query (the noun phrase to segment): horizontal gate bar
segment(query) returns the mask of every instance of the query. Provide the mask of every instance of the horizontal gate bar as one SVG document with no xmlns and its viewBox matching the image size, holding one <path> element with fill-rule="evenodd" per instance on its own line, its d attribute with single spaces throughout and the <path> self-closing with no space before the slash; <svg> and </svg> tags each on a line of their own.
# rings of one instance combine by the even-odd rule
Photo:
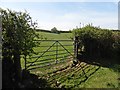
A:
<svg viewBox="0 0 120 90">
<path fill-rule="evenodd" d="M 49 52 L 55 52 L 56 50 L 49 50 L 51 51 L 46 51 Z M 59 51 L 65 51 L 65 49 L 59 49 L 61 50 L 57 50 Z M 42 52 L 35 52 L 38 53 L 43 53 L 45 51 L 40 51 Z M 74 49 L 70 49 L 68 50 L 72 50 Z"/>
<path fill-rule="evenodd" d="M 48 55 L 44 55 L 41 57 L 51 56 L 58 55 L 56 54 L 46 54 Z M 58 53 L 59 55 L 66 54 L 68 52 L 64 53 Z M 33 58 L 38 58 L 40 56 L 32 56 L 34 57 L 30 57 Z M 28 57 L 27 59 L 29 59 Z"/>
<path fill-rule="evenodd" d="M 70 39 L 68 40 L 33 40 L 36 41 L 47 41 L 45 42 L 49 41 L 53 41 L 51 42 L 56 41 L 72 41 L 70 42 L 74 41 Z"/>
<path fill-rule="evenodd" d="M 28 66 L 26 68 L 30 67 L 30 65 L 31 65 L 35 62 L 41 57 L 48 51 L 49 51 L 50 48 L 55 45 L 56 42 L 55 42 L 44 52 L 33 62 Z"/>
<path fill-rule="evenodd" d="M 47 46 L 43 45 L 45 46 L 40 45 L 35 48 L 40 47 L 51 47 L 48 45 L 49 46 L 45 45 Z M 73 46 L 73 44 L 64 44 L 64 46 Z M 62 45 L 57 45 L 60 47 Z M 57 46 L 52 46 L 55 47 Z"/>
<path fill-rule="evenodd" d="M 46 67 L 51 65 L 55 65 L 56 63 L 57 62 L 52 62 L 54 63 L 51 63 L 40 66 L 29 68 L 26 70 L 31 70 L 39 68 Z M 58 61 L 58 63 L 62 63 L 66 61 L 70 61 L 68 60 L 60 60 L 62 61 Z"/>
<path fill-rule="evenodd" d="M 37 62 L 42 62 L 47 60 L 56 59 L 55 57 L 53 58 L 44 59 L 36 61 Z M 66 56 L 62 56 L 58 57 L 58 59 L 61 58 L 70 56 L 68 55 L 64 55 Z M 27 64 L 32 63 L 32 62 L 27 61 Z M 34 61 L 33 60 L 33 62 L 34 62 Z"/>
<path fill-rule="evenodd" d="M 47 58 L 47 59 L 42 59 L 42 60 L 39 60 L 35 62 L 42 62 L 47 60 L 55 59 L 55 58 Z M 32 62 L 29 61 L 27 61 L 27 64 L 32 63 Z M 33 62 L 34 62 L 34 61 Z"/>
<path fill-rule="evenodd" d="M 51 60 L 44 62 L 39 62 L 38 64 L 38 62 L 31 65 L 29 66 L 33 66 L 40 65 L 48 63 L 55 62 L 55 60 Z"/>
</svg>

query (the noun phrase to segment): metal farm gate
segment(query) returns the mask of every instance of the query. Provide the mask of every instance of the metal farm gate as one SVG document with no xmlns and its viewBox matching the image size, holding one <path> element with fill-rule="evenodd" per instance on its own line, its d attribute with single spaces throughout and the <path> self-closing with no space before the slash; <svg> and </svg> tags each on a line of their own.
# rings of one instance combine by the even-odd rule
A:
<svg viewBox="0 0 120 90">
<path fill-rule="evenodd" d="M 75 52 L 76 50 L 74 49 L 78 49 L 76 47 L 77 43 L 76 45 L 76 40 L 72 41 L 74 40 L 37 40 L 34 42 L 39 42 L 40 44 L 39 46 L 34 48 L 34 50 L 35 50 L 37 54 L 35 54 L 28 58 L 28 57 L 26 58 L 25 63 L 25 69 L 30 70 L 42 67 L 48 66 L 50 65 L 59 63 L 67 61 L 72 59 L 76 57 L 78 55 L 74 54 L 77 52 Z"/>
</svg>

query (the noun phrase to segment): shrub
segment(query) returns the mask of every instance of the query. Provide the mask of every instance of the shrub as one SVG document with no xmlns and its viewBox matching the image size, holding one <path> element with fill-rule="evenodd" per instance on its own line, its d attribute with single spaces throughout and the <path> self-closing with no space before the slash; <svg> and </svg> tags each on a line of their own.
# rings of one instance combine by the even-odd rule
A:
<svg viewBox="0 0 120 90">
<path fill-rule="evenodd" d="M 19 12 L 8 10 L 10 9 L 4 10 L 0 8 L 0 10 L 2 18 L 2 39 L 3 43 L 2 50 L 3 54 L 2 55 L 3 73 L 3 77 L 4 87 L 8 87 L 12 82 L 12 80 L 14 80 L 14 82 L 17 86 L 19 82 L 21 82 L 22 75 L 21 74 L 21 68 L 20 59 L 20 55 L 24 55 L 24 57 L 25 57 L 31 53 L 33 53 L 33 46 L 34 48 L 37 44 L 33 41 L 35 38 L 38 38 L 38 36 L 35 32 L 36 24 L 35 22 L 32 22 L 32 20 L 28 13 L 26 12 Z M 11 83 L 7 83 L 10 81 L 11 81 Z M 8 78 L 10 79 L 7 79 Z"/>
<path fill-rule="evenodd" d="M 114 40 L 112 35 L 113 35 L 112 31 L 105 29 L 101 29 L 97 27 L 93 27 L 93 26 L 88 25 L 82 28 L 74 29 L 73 32 L 74 36 L 78 36 L 79 38 L 80 47 L 79 47 L 81 51 L 85 52 L 85 55 L 89 57 L 91 56 L 94 57 L 106 57 L 111 55 L 111 53 L 113 46 Z M 84 47 L 84 51 L 83 49 Z"/>
<path fill-rule="evenodd" d="M 119 59 L 120 55 L 119 56 L 120 52 L 120 32 L 114 32 L 113 35 L 114 41 L 115 41 L 113 45 L 114 49 L 114 50 L 116 53 L 116 54 L 118 57 Z"/>
</svg>

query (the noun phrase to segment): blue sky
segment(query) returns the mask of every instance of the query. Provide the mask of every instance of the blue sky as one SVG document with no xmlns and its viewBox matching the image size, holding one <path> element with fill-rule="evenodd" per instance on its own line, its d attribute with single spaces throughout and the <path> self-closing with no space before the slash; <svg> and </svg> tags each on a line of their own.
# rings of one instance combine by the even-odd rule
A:
<svg viewBox="0 0 120 90">
<path fill-rule="evenodd" d="M 117 2 L 1 2 L 0 5 L 0 7 L 4 8 L 8 8 L 12 10 L 21 11 L 23 11 L 28 10 L 26 11 L 30 13 L 30 15 L 33 19 L 35 22 L 37 19 L 38 27 L 39 28 L 43 29 L 47 29 L 49 30 L 54 27 L 55 27 L 59 30 L 72 30 L 73 28 L 80 27 L 80 21 L 81 23 L 81 27 L 82 27 L 87 24 L 92 23 L 93 23 L 94 26 L 100 26 L 101 28 L 116 29 L 118 28 L 118 6 Z"/>
</svg>

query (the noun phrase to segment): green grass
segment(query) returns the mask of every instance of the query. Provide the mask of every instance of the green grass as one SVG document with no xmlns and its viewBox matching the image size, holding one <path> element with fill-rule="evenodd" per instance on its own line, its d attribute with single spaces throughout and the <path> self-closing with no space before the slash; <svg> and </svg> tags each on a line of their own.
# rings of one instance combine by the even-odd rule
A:
<svg viewBox="0 0 120 90">
<path fill-rule="evenodd" d="M 68 88 L 74 88 L 72 89 L 77 88 L 118 88 L 118 74 L 119 73 L 115 72 L 109 68 L 104 67 L 100 67 L 96 65 L 87 64 L 84 62 L 81 63 L 75 67 L 70 67 L 71 62 L 69 61 L 61 64 L 55 65 L 51 67 L 47 67 L 42 69 L 38 69 L 31 71 L 31 72 L 36 74 L 43 78 L 47 79 L 49 85 L 53 88 L 59 88 L 63 87 Z M 82 69 L 84 70 L 85 74 L 83 73 Z M 59 69 L 63 68 L 63 70 L 61 70 Z M 81 66 L 83 67 L 81 70 Z M 85 76 L 86 74 L 87 78 Z M 55 74 L 54 72 L 55 70 Z M 66 67 L 68 68 L 65 68 Z"/>
<path fill-rule="evenodd" d="M 68 39 L 66 40 L 71 39 L 72 36 L 73 38 L 72 33 L 62 33 L 58 34 L 45 32 L 36 32 L 39 34 L 40 38 L 48 40 L 64 40 Z"/>
<path fill-rule="evenodd" d="M 101 67 L 101 68 L 97 73 L 93 75 L 88 79 L 87 83 L 83 84 L 82 87 L 91 88 L 91 87 L 96 88 L 117 88 L 118 86 L 118 80 L 117 82 L 118 77 L 118 73 L 116 72 L 111 71 L 109 68 L 108 68 Z"/>
<path fill-rule="evenodd" d="M 41 68 L 37 68 L 33 70 L 31 70 L 31 73 L 33 73 L 37 75 L 41 78 L 42 78 L 46 79 L 51 88 L 56 88 L 60 87 L 71 88 L 106 88 L 118 88 L 118 74 L 115 66 L 113 71 L 113 66 L 112 68 L 100 67 L 96 65 L 86 64 L 88 63 L 82 62 L 76 66 L 75 67 L 71 67 L 72 61 L 70 60 L 73 60 L 71 56 L 71 58 L 64 57 L 66 55 L 65 54 L 59 55 L 61 53 L 66 53 L 69 55 L 63 48 L 64 47 L 59 46 L 58 49 L 59 50 L 63 49 L 65 51 L 58 51 L 58 56 L 58 57 L 62 57 L 65 61 L 66 62 L 62 63 L 55 64 Z M 72 34 L 70 33 L 65 33 L 57 34 L 42 32 L 37 32 L 43 39 L 50 40 L 67 40 L 71 38 L 72 36 Z M 55 42 L 41 42 L 39 47 L 33 48 L 35 51 L 36 52 L 43 52 L 49 48 L 50 47 L 41 47 L 42 46 L 50 46 Z M 39 59 L 40 62 L 38 62 L 35 64 L 41 63 L 41 60 L 49 58 L 55 58 L 55 55 L 51 55 L 52 54 L 56 54 L 56 52 L 47 52 L 43 55 L 49 55 Z M 65 46 L 66 50 L 67 48 L 73 55 L 73 46 Z M 59 42 L 64 45 L 73 44 L 73 42 Z M 21 57 L 22 67 L 23 69 L 24 67 L 24 61 Z M 48 51 L 52 50 L 56 50 L 56 47 L 53 47 Z M 28 61 L 34 61 L 36 58 L 32 59 L 28 59 Z M 32 55 L 35 56 L 39 56 L 43 53 L 39 53 L 38 55 Z M 48 63 L 50 60 L 47 60 L 43 62 L 46 63 Z M 55 61 L 55 59 L 52 59 L 52 61 L 56 62 Z M 119 66 L 117 65 L 116 65 L 117 67 Z M 86 75 L 87 77 L 87 78 L 85 77 Z M 34 65 L 33 67 L 35 67 Z M 82 70 L 83 68 L 83 72 Z M 85 71 L 85 75 L 84 73 Z"/>
<path fill-rule="evenodd" d="M 37 55 L 36 54 L 32 54 L 32 57 L 36 57 L 36 58 L 31 58 L 30 60 L 29 58 L 27 57 L 28 58 L 27 61 L 32 62 L 35 61 L 37 59 L 37 57 L 41 56 L 42 55 L 42 57 L 37 60 L 37 61 L 39 61 L 39 62 L 36 62 L 34 64 L 40 64 L 40 65 L 43 65 L 51 62 L 55 62 L 56 61 L 56 45 L 58 45 L 57 51 L 58 50 L 58 52 L 57 53 L 58 53 L 57 57 L 61 57 L 57 59 L 58 61 L 64 59 L 65 60 L 70 55 L 70 53 L 73 54 L 73 41 L 71 40 L 71 37 L 72 37 L 72 33 L 61 33 L 61 34 L 47 33 L 47 32 L 37 32 L 39 35 L 40 36 L 40 40 L 58 40 L 59 41 L 59 43 L 55 43 L 55 41 L 40 41 L 40 44 L 39 47 L 35 47 L 33 49 L 36 53 L 39 53 Z M 21 58 L 21 63 L 23 64 L 21 66 L 22 66 L 22 68 L 26 68 L 24 67 L 24 64 L 25 63 L 23 58 Z M 71 40 L 71 41 L 59 41 L 59 40 Z M 67 52 L 64 48 L 66 48 L 70 53 Z M 51 45 L 53 45 L 49 50 L 48 49 Z M 53 52 L 46 52 L 47 49 L 48 51 L 53 51 Z M 64 48 L 59 43 L 61 43 L 64 46 Z M 49 59 L 49 60 L 41 61 L 45 59 Z M 71 45 L 71 46 L 65 46 L 65 45 Z M 30 64 L 27 64 L 27 65 L 30 65 Z M 44 55 L 42 55 L 44 53 Z M 35 66 L 33 66 L 34 68 Z M 37 65 L 37 66 L 39 66 Z M 55 43 L 55 44 L 54 43 Z M 54 44 L 54 45 L 53 44 Z M 44 52 L 45 52 L 45 53 Z"/>
</svg>

